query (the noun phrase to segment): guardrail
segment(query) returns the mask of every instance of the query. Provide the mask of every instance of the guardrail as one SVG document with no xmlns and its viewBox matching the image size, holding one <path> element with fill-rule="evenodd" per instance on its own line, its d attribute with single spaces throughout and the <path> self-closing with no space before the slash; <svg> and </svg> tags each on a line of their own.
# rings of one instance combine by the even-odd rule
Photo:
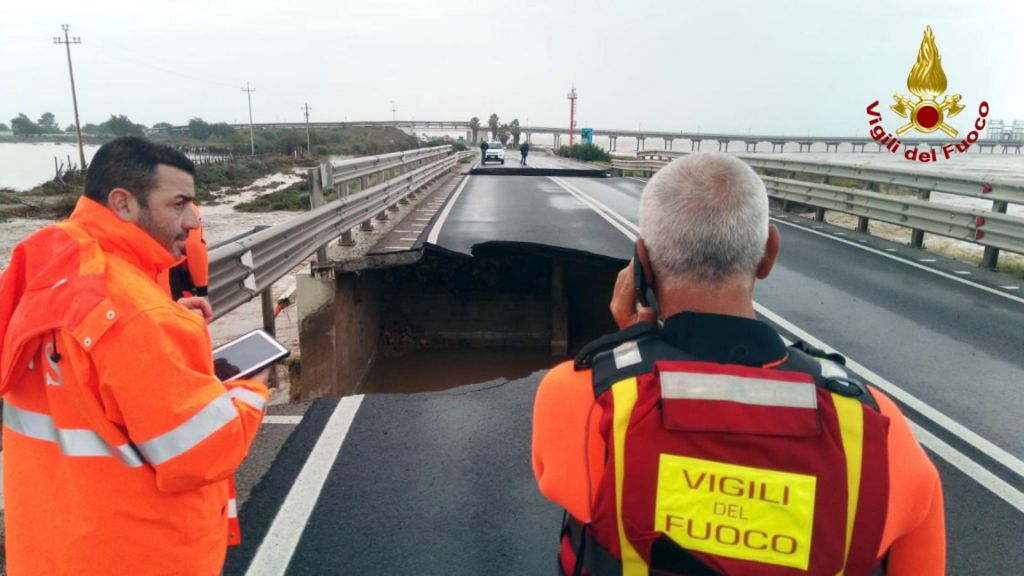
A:
<svg viewBox="0 0 1024 576">
<path fill-rule="evenodd" d="M 925 232 L 976 243 L 985 247 L 981 265 L 992 270 L 997 266 L 999 249 L 1024 254 L 1024 218 L 1005 214 L 1009 203 L 1024 205 L 1024 185 L 1001 180 L 927 174 L 912 171 L 771 158 L 760 155 L 736 155 L 742 158 L 762 176 L 771 197 L 782 200 L 787 210 L 792 203 L 816 207 L 815 220 L 822 221 L 828 209 L 858 216 L 857 231 L 866 232 L 871 218 L 912 229 L 911 246 L 922 247 Z M 613 170 L 639 172 L 649 176 L 672 160 L 689 153 L 669 151 L 642 151 L 636 160 L 613 160 Z M 929 201 L 932 191 L 992 201 L 991 209 L 957 207 Z M 880 193 L 885 186 L 916 190 L 916 198 Z M 854 181 L 859 187 L 835 186 L 836 179 Z"/>
<path fill-rule="evenodd" d="M 344 235 L 362 222 L 367 222 L 407 199 L 417 190 L 455 165 L 466 153 L 451 155 L 449 145 L 413 151 L 349 160 L 332 165 L 326 162 L 310 170 L 313 187 L 311 196 L 314 206 L 309 212 L 277 225 L 244 237 L 209 251 L 210 284 L 210 300 L 216 319 L 259 295 L 263 297 L 265 326 L 272 328 L 272 302 L 269 287 L 333 239 Z M 346 194 L 343 186 L 354 179 L 367 177 L 363 170 L 374 167 L 379 179 L 377 183 L 353 194 Z M 342 186 L 343 190 L 337 200 L 316 207 L 315 197 L 323 184 Z M 388 173 L 389 179 L 382 178 L 381 171 Z"/>
</svg>

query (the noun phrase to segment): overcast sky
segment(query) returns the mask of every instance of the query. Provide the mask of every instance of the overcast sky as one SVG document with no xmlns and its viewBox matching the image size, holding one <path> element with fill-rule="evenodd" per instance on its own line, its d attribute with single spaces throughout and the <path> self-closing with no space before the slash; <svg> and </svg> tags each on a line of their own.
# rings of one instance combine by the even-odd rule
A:
<svg viewBox="0 0 1024 576">
<path fill-rule="evenodd" d="M 399 119 L 444 120 L 499 115 L 504 122 L 517 117 L 523 125 L 568 125 L 567 90 L 576 83 L 579 126 L 765 134 L 859 135 L 867 132 L 866 106 L 877 98 L 884 104 L 885 124 L 893 131 L 899 121 L 887 106 L 894 92 L 907 93 L 906 82 L 926 25 L 932 25 L 948 82 L 947 93 L 960 93 L 967 109 L 950 123 L 966 130 L 983 99 L 990 103 L 992 118 L 1024 120 L 1024 3 L 1015 0 L 971 1 L 936 0 L 876 1 L 597 1 L 523 0 L 479 2 L 436 0 L 260 0 L 5 1 L 0 16 L 0 123 L 22 112 L 35 119 L 49 110 L 63 127 L 73 120 L 64 47 L 51 43 L 65 22 L 82 41 L 72 52 L 82 122 L 99 123 L 115 112 L 147 125 L 163 121 L 181 125 L 196 116 L 210 121 L 245 122 L 247 117 L 245 82 L 251 82 L 255 122 L 302 121 L 301 104 L 309 102 L 312 121 L 390 120 L 394 100 Z"/>
</svg>

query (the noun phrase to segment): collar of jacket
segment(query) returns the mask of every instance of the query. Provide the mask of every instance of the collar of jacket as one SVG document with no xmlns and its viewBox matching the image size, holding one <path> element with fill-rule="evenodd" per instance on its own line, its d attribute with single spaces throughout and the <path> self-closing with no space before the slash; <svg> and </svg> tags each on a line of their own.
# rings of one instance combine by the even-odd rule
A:
<svg viewBox="0 0 1024 576">
<path fill-rule="evenodd" d="M 677 348 L 708 361 L 756 366 L 765 365 L 784 359 L 787 354 L 785 343 L 772 327 L 760 321 L 736 316 L 691 312 L 683 312 L 667 318 L 664 323 L 664 334 L 667 341 Z"/>
<path fill-rule="evenodd" d="M 96 240 L 104 252 L 115 254 L 142 270 L 149 278 L 155 278 L 158 274 L 180 262 L 171 253 L 144 230 L 134 223 L 121 220 L 111 209 L 83 196 L 78 201 L 74 211 L 69 218 L 69 222 L 83 229 L 88 235 Z"/>
</svg>

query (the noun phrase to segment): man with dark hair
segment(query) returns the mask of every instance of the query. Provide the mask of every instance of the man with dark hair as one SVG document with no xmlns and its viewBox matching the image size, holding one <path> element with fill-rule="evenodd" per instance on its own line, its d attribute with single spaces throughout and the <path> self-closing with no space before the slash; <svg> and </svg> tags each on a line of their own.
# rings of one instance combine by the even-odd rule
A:
<svg viewBox="0 0 1024 576">
<path fill-rule="evenodd" d="M 228 504 L 230 478 L 246 454 L 261 421 L 267 394 L 265 372 L 254 379 L 222 383 L 214 376 L 210 337 L 204 322 L 212 313 L 203 299 L 170 300 L 164 272 L 181 259 L 187 234 L 198 225 L 194 202 L 194 167 L 187 157 L 172 149 L 137 138 L 122 138 L 101 146 L 87 172 L 86 190 L 69 219 L 36 232 L 16 246 L 9 266 L 0 279 L 0 391 L 3 395 L 4 501 L 7 566 L 9 574 L 218 574 L 222 566 L 234 507 Z"/>
</svg>

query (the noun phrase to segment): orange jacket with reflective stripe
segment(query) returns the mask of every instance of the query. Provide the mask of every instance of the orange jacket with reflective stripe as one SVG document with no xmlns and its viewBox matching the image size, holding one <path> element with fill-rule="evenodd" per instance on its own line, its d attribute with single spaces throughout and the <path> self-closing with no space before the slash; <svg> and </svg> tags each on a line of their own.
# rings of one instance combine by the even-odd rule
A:
<svg viewBox="0 0 1024 576">
<path fill-rule="evenodd" d="M 105 207 L 83 197 L 68 221 L 44 228 L 19 244 L 0 282 L 0 391 L 4 398 L 3 441 L 7 567 L 10 574 L 219 574 L 225 555 L 228 517 L 228 479 L 243 459 L 260 425 L 268 390 L 256 381 L 235 381 L 226 386 L 213 377 L 210 336 L 202 318 L 171 301 L 156 278 L 175 258 L 138 226 L 123 221 Z"/>
</svg>

